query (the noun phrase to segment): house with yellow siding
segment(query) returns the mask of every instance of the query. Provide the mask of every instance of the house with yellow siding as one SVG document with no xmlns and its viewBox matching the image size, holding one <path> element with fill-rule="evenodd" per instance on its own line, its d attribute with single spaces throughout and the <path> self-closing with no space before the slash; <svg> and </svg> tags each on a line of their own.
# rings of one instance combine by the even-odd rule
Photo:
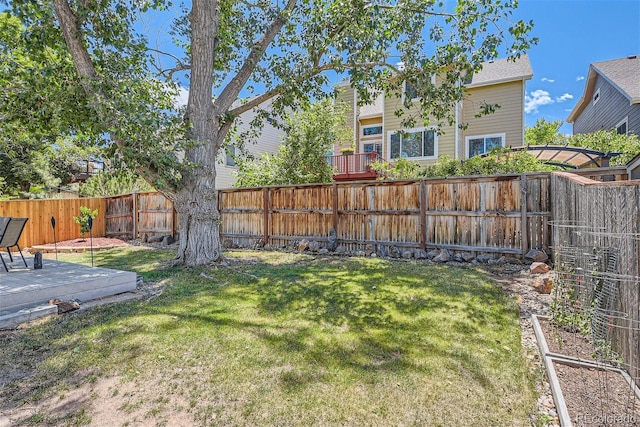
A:
<svg viewBox="0 0 640 427">
<path fill-rule="evenodd" d="M 380 94 L 371 105 L 358 106 L 358 93 L 346 83 L 340 84 L 338 98 L 349 105 L 347 124 L 352 127 L 356 153 L 374 153 L 389 161 L 405 158 L 416 161 L 423 165 L 435 163 L 440 156 L 447 155 L 456 159 L 466 159 L 486 152 L 495 146 L 514 147 L 524 145 L 524 104 L 526 81 L 531 79 L 532 71 L 529 59 L 526 55 L 514 61 L 501 59 L 484 63 L 482 69 L 464 83 L 466 95 L 457 105 L 454 124 L 438 127 L 434 125 L 418 126 L 409 129 L 401 127 L 402 117 L 397 117 L 394 112 L 404 107 L 402 97 L 411 96 L 411 89 L 406 87 L 401 97 Z M 480 115 L 483 105 L 500 105 L 492 114 Z M 408 114 L 415 113 L 418 105 L 409 109 Z M 334 152 L 339 154 L 341 146 L 336 146 Z M 437 85 L 437 76 L 432 79 Z"/>
</svg>

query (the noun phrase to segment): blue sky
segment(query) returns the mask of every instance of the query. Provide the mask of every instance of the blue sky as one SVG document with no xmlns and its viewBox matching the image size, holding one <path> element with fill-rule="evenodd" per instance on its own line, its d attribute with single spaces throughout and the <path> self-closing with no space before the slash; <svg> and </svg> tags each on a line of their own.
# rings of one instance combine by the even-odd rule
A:
<svg viewBox="0 0 640 427">
<path fill-rule="evenodd" d="M 533 35 L 540 39 L 539 43 L 528 52 L 533 70 L 533 78 L 527 82 L 527 96 L 525 104 L 525 117 L 527 126 L 533 126 L 538 119 L 543 118 L 547 120 L 565 120 L 582 95 L 590 63 L 620 58 L 635 54 L 640 54 L 640 0 L 521 0 L 515 18 L 533 20 L 535 25 Z M 564 133 L 572 133 L 571 125 L 565 123 L 561 130 Z"/>
</svg>

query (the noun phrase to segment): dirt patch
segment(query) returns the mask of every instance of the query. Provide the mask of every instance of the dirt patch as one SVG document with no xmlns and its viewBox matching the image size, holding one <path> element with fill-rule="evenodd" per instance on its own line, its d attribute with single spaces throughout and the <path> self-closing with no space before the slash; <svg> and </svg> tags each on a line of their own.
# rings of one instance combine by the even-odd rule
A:
<svg viewBox="0 0 640 427">
<path fill-rule="evenodd" d="M 561 363 L 553 362 L 572 423 L 576 426 L 640 426 L 640 406 L 632 388 L 620 373 L 601 369 L 571 366 Z"/>
<path fill-rule="evenodd" d="M 541 328 L 544 334 L 546 342 L 550 352 L 568 356 L 578 359 L 594 362 L 594 346 L 592 342 L 579 333 L 568 330 L 562 327 L 557 327 L 545 319 L 538 319 Z"/>
</svg>

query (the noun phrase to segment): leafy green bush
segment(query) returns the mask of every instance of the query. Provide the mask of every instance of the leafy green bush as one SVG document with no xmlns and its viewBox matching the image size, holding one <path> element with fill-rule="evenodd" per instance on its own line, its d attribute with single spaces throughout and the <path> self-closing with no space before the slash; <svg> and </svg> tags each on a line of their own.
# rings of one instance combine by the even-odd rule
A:
<svg viewBox="0 0 640 427">
<path fill-rule="evenodd" d="M 98 209 L 91 211 L 91 209 L 85 206 L 80 206 L 80 216 L 74 216 L 73 218 L 76 223 L 80 225 L 80 229 L 82 238 L 84 238 L 84 235 L 90 231 L 89 222 L 89 218 L 94 219 L 98 216 Z"/>
</svg>

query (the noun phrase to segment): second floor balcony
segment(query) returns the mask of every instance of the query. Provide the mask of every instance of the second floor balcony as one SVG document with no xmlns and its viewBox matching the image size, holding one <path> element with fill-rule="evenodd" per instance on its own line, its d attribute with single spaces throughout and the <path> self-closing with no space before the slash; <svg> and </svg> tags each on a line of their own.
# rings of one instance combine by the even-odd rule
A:
<svg viewBox="0 0 640 427">
<path fill-rule="evenodd" d="M 332 177 L 336 181 L 375 180 L 378 176 L 377 172 L 369 167 L 373 162 L 383 160 L 376 152 L 370 152 L 366 153 L 356 153 L 348 155 L 336 155 L 328 157 L 328 162 L 337 170 Z"/>
</svg>

